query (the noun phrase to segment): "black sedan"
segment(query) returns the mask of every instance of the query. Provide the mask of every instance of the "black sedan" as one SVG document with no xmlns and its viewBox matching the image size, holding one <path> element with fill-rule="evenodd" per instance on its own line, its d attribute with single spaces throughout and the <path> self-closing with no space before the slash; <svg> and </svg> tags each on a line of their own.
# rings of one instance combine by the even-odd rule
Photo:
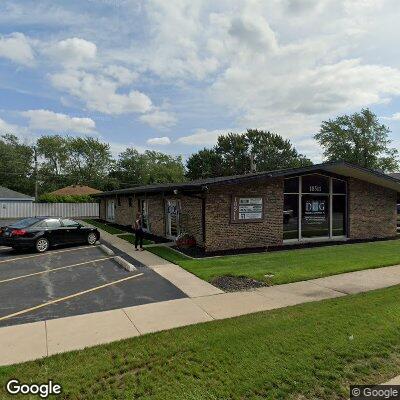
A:
<svg viewBox="0 0 400 400">
<path fill-rule="evenodd" d="M 8 226 L 0 228 L 0 245 L 12 247 L 16 249 L 23 248 L 34 248 L 38 252 L 42 253 L 48 250 L 50 246 L 70 244 L 86 243 L 93 246 L 100 237 L 99 231 L 95 228 L 87 227 L 82 225 L 76 221 L 70 219 L 51 217 L 36 217 L 34 218 L 28 218 L 20 220 Z"/>
</svg>

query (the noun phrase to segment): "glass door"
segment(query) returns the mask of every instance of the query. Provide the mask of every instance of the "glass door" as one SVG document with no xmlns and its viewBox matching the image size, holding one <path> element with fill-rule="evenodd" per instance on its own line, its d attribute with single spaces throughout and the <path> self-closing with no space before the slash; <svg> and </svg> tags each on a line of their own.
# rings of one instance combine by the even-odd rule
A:
<svg viewBox="0 0 400 400">
<path fill-rule="evenodd" d="M 303 238 L 324 237 L 330 237 L 330 226 L 329 195 L 318 195 L 304 194 L 302 197 L 302 208 L 301 233 Z"/>
<path fill-rule="evenodd" d="M 173 199 L 175 200 L 167 200 L 166 205 L 166 237 L 174 238 L 178 236 L 180 232 L 180 213 L 179 200 Z"/>
<path fill-rule="evenodd" d="M 149 232 L 148 212 L 148 204 L 146 199 L 140 199 L 139 202 L 139 209 L 141 213 L 142 217 L 142 227 L 144 231 Z"/>
</svg>

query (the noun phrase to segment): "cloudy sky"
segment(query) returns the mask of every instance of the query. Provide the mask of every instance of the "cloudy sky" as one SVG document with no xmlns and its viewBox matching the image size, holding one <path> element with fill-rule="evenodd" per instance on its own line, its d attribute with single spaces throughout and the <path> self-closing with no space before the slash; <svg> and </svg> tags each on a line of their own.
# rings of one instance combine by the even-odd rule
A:
<svg viewBox="0 0 400 400">
<path fill-rule="evenodd" d="M 13 132 L 29 141 L 41 134 L 56 133 L 75 135 L 94 135 L 110 143 L 115 154 L 130 145 L 142 150 L 148 148 L 186 156 L 197 149 L 214 144 L 218 135 L 229 131 L 240 132 L 248 128 L 259 128 L 272 130 L 292 140 L 301 151 L 317 161 L 321 160 L 321 152 L 312 139 L 322 120 L 369 107 L 392 129 L 392 140 L 400 148 L 400 2 L 396 0 L 217 0 L 68 0 L 2 0 L 0 4 L 0 132 Z"/>
</svg>

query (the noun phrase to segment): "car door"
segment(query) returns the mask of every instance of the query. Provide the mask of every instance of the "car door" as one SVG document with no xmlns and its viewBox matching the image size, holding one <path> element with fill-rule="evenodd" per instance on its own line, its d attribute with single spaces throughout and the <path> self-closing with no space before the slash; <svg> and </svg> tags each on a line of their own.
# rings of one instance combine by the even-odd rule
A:
<svg viewBox="0 0 400 400">
<path fill-rule="evenodd" d="M 45 229 L 45 233 L 47 237 L 52 245 L 63 244 L 64 242 L 64 237 L 61 227 L 62 229 L 61 223 L 59 218 L 50 218 L 45 220 L 42 224 Z"/>
<path fill-rule="evenodd" d="M 80 243 L 84 241 L 85 230 L 81 229 L 81 225 L 78 222 L 71 219 L 61 219 L 62 228 L 64 232 L 65 243 Z"/>
</svg>

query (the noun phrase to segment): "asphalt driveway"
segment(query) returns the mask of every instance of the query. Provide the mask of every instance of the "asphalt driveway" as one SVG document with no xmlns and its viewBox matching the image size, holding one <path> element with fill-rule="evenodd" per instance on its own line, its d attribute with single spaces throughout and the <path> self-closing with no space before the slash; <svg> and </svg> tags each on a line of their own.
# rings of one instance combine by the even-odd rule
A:
<svg viewBox="0 0 400 400">
<path fill-rule="evenodd" d="M 98 246 L 77 246 L 52 250 L 44 254 L 27 253 L 21 253 L 5 248 L 0 248 L 0 326 L 12 325 L 108 310 L 188 297 L 171 283 L 153 271 L 130 258 L 122 253 L 118 254 L 136 266 L 136 271 L 128 272 L 116 263 L 113 257 L 105 254 Z"/>
</svg>

